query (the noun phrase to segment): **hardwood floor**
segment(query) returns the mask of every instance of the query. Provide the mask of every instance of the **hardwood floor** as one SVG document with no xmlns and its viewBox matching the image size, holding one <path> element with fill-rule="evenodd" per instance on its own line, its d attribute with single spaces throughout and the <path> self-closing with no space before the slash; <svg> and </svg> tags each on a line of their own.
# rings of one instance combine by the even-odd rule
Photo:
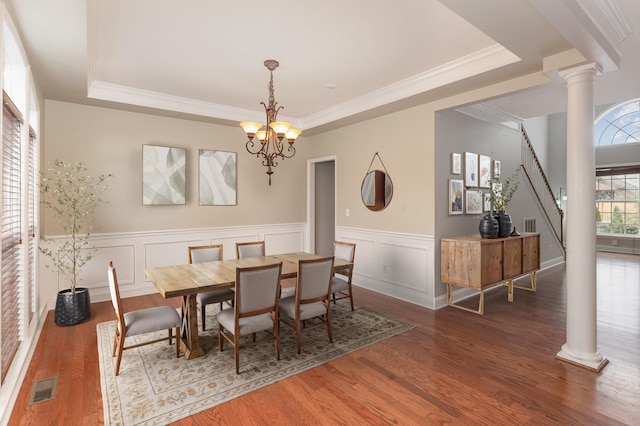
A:
<svg viewBox="0 0 640 426">
<path fill-rule="evenodd" d="M 411 424 L 597 425 L 638 424 L 640 417 L 640 256 L 598 253 L 598 350 L 610 361 L 600 374 L 556 360 L 555 355 L 565 341 L 565 275 L 563 265 L 538 273 L 538 293 L 515 290 L 514 303 L 508 303 L 506 286 L 486 293 L 485 315 L 481 316 L 448 307 L 433 311 L 362 289 L 355 289 L 355 301 L 359 305 L 400 318 L 415 325 L 414 329 L 271 385 L 178 422 L 182 425 L 241 424 L 343 424 L 352 425 Z M 82 425 L 103 424 L 103 414 L 97 356 L 96 323 L 115 319 L 110 302 L 92 304 L 92 319 L 86 323 L 66 328 L 55 326 L 50 312 L 10 421 L 9 425 Z M 56 399 L 29 406 L 27 402 L 33 381 L 59 375 Z M 125 309 L 137 309 L 165 303 L 159 295 L 124 299 Z"/>
</svg>

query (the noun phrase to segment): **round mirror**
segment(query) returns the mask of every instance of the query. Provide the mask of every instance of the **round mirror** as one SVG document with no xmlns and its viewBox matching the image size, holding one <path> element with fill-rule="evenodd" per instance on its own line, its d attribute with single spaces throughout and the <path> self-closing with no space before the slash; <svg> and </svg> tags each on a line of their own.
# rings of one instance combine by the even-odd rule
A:
<svg viewBox="0 0 640 426">
<path fill-rule="evenodd" d="M 367 208 L 373 211 L 378 211 L 382 210 L 388 206 L 391 200 L 393 192 L 393 186 L 390 178 L 385 172 L 378 170 L 373 170 L 366 175 L 362 183 L 361 194 L 363 202 Z"/>
</svg>

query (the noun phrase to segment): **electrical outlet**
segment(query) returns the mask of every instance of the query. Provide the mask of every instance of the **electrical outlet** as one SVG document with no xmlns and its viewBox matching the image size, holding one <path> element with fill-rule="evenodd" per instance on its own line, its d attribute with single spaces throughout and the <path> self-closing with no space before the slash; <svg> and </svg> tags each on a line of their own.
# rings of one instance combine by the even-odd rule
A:
<svg viewBox="0 0 640 426">
<path fill-rule="evenodd" d="M 350 210 L 351 209 L 347 208 L 345 210 L 345 216 L 348 217 L 350 216 Z"/>
</svg>

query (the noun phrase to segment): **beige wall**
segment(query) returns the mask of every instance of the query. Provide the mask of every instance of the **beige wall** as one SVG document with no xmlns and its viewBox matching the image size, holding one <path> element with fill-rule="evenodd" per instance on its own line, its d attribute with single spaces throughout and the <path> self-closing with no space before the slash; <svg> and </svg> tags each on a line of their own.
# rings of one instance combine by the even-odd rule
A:
<svg viewBox="0 0 640 426">
<path fill-rule="evenodd" d="M 41 156 L 42 164 L 56 158 L 72 162 L 85 160 L 92 174 L 113 173 L 106 197 L 109 203 L 100 208 L 96 216 L 95 232 L 100 233 L 229 226 L 251 224 L 296 223 L 306 222 L 306 174 L 307 141 L 303 136 L 296 142 L 298 152 L 294 158 L 281 161 L 274 174 L 272 186 L 268 186 L 268 178 L 260 161 L 245 150 L 246 137 L 240 127 L 226 126 L 47 100 L 45 104 L 45 129 L 46 139 Z M 163 206 L 142 206 L 142 147 L 143 143 L 187 148 L 187 205 Z M 198 150 L 202 148 L 237 152 L 238 206 L 198 206 Z M 42 235 L 57 235 L 63 232 L 48 212 L 43 212 Z"/>
<path fill-rule="evenodd" d="M 306 160 L 336 155 L 337 226 L 424 235 L 435 235 L 435 189 L 438 184 L 434 175 L 435 113 L 440 110 L 473 103 L 549 81 L 541 74 L 533 74 L 422 105 L 310 137 L 302 136 L 296 143 L 298 153 L 294 158 L 282 160 L 273 177 L 273 185 L 269 187 L 265 169 L 255 157 L 246 152 L 244 145 L 245 137 L 241 128 L 46 100 L 45 105 L 45 142 L 42 162 L 57 158 L 73 161 L 84 159 L 94 173 L 114 173 L 108 196 L 109 203 L 98 211 L 95 232 L 127 232 L 224 226 L 306 222 Z M 187 148 L 187 204 L 180 206 L 142 206 L 141 148 L 144 143 Z M 231 207 L 198 206 L 198 178 L 197 157 L 199 148 L 238 152 L 238 205 Z M 384 211 L 372 212 L 363 205 L 360 194 L 361 184 L 375 152 L 379 154 L 393 182 L 394 194 L 390 204 Z M 55 235 L 62 232 L 45 212 L 42 231 L 43 235 Z M 382 169 L 382 164 L 376 159 L 371 167 Z"/>
<path fill-rule="evenodd" d="M 418 234 L 433 234 L 433 228 L 433 125 L 434 113 L 428 106 L 420 106 L 311 137 L 309 148 L 310 158 L 319 158 L 330 155 L 336 155 L 337 213 L 337 226 L 351 227 Z M 393 183 L 393 199 L 386 209 L 376 212 L 368 210 L 363 204 L 360 193 L 362 181 L 368 170 L 373 157 L 377 151 Z M 384 169 L 377 157 L 372 165 L 372 169 Z M 349 216 L 344 215 L 347 208 L 350 212 Z"/>
</svg>

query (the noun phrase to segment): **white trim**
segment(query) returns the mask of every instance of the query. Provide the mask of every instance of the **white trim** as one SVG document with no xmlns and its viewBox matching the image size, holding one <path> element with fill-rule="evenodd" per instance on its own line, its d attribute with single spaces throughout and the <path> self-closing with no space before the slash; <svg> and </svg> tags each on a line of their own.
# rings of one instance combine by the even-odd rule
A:
<svg viewBox="0 0 640 426">
<path fill-rule="evenodd" d="M 498 43 L 466 56 L 335 106 L 299 119 L 283 116 L 278 118 L 292 123 L 296 127 L 304 130 L 313 128 L 443 86 L 485 72 L 520 61 L 518 57 Z M 209 117 L 238 122 L 249 120 L 262 121 L 265 113 L 240 108 L 164 94 L 110 83 L 99 80 L 95 74 L 95 60 L 92 47 L 93 36 L 89 33 L 88 86 L 88 97 L 98 99 Z"/>
</svg>

